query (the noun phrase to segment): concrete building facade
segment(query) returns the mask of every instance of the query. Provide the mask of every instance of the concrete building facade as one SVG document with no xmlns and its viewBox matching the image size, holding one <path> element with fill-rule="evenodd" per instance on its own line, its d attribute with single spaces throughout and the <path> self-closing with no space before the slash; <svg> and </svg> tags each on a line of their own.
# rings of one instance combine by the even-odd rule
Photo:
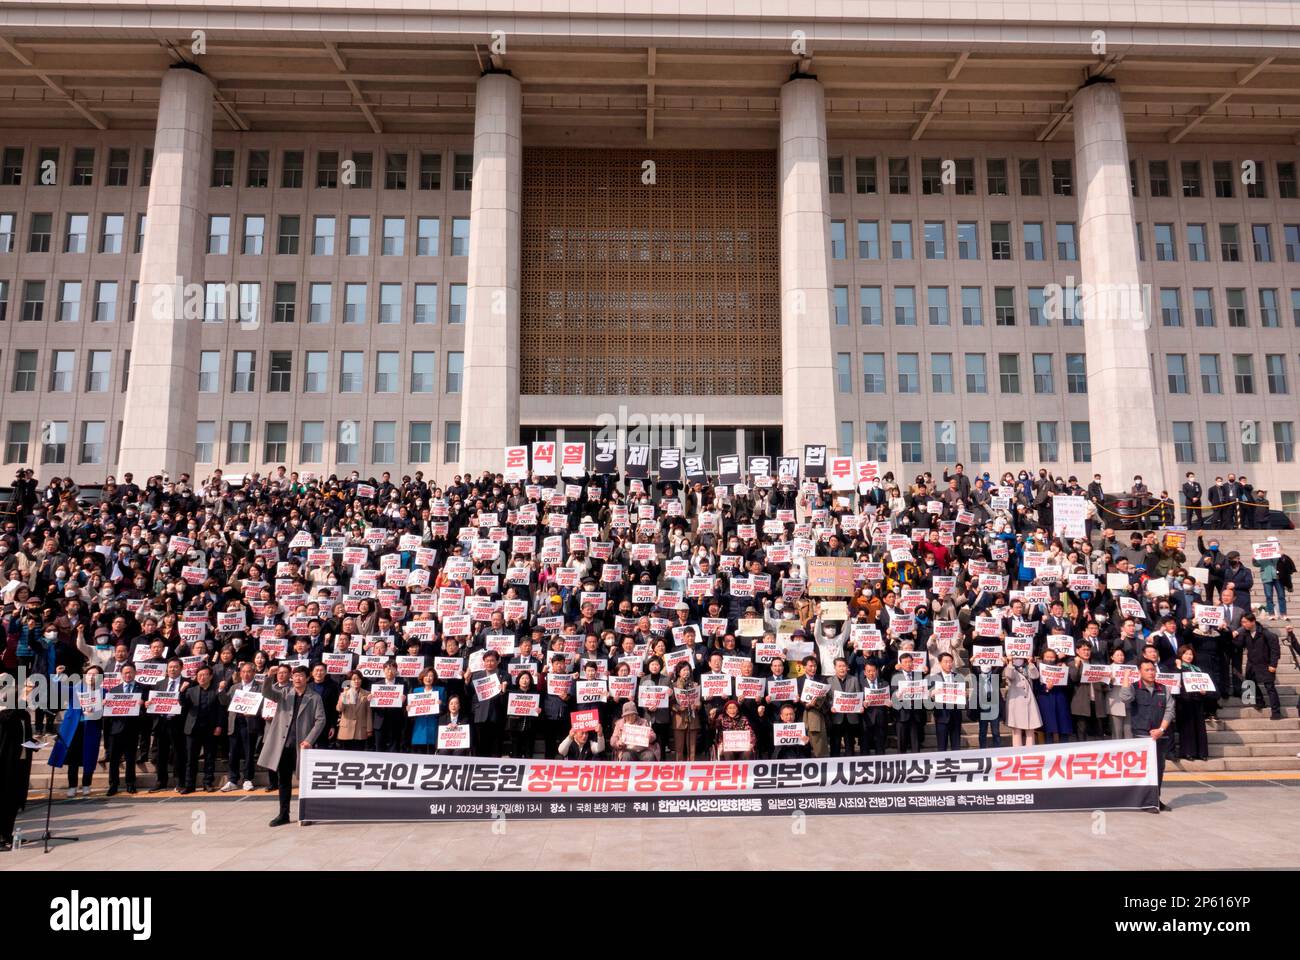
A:
<svg viewBox="0 0 1300 960">
<path fill-rule="evenodd" d="M 308 473 L 435 473 L 498 467 L 502 445 L 651 426 L 654 444 L 683 444 L 703 454 L 790 453 L 817 442 L 904 475 L 957 463 L 996 472 L 1041 466 L 1121 488 L 1139 473 L 1156 489 L 1235 470 L 1293 512 L 1300 493 L 1294 434 L 1300 426 L 1300 18 L 1287 3 L 972 3 L 961 16 L 889 2 L 683 4 L 503 1 L 476 13 L 391 0 L 359 14 L 337 4 L 298 4 L 291 15 L 236 2 L 220 13 L 180 0 L 140 5 L 12 4 L 0 13 L 0 387 L 4 463 L 94 481 L 111 472 L 250 472 L 284 464 Z"/>
</svg>

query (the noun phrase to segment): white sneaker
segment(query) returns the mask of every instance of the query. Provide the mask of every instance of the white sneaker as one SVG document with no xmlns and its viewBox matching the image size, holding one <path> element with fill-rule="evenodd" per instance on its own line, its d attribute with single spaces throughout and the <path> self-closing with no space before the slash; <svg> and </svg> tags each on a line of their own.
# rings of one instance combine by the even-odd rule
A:
<svg viewBox="0 0 1300 960">
<path fill-rule="evenodd" d="M 87 786 L 80 787 L 80 792 L 81 796 L 86 797 L 90 796 L 90 788 Z"/>
<path fill-rule="evenodd" d="M 75 799 L 77 795 L 77 791 L 76 788 L 68 788 L 66 795 L 68 799 Z"/>
<path fill-rule="evenodd" d="M 249 780 L 244 780 L 241 788 L 245 791 L 251 791 L 255 788 L 253 782 Z"/>
<path fill-rule="evenodd" d="M 220 787 L 220 792 L 230 792 L 239 789 L 238 785 L 233 781 L 227 781 Z"/>
</svg>

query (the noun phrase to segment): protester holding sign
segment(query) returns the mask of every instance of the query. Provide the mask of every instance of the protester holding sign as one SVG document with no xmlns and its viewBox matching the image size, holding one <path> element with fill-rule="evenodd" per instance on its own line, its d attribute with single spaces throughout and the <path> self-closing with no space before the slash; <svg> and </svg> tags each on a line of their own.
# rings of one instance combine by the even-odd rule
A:
<svg viewBox="0 0 1300 960">
<path fill-rule="evenodd" d="M 1176 666 L 1183 676 L 1183 683 L 1175 699 L 1175 712 L 1179 754 L 1184 760 L 1209 760 L 1205 713 L 1205 703 L 1215 695 L 1210 687 L 1208 674 L 1195 663 L 1195 650 L 1191 645 L 1185 644 L 1178 650 Z"/>
<path fill-rule="evenodd" d="M 715 733 L 716 757 L 720 760 L 744 760 L 753 759 L 757 745 L 757 738 L 748 718 L 741 712 L 739 702 L 732 698 L 727 700 L 720 714 L 714 721 Z"/>
<path fill-rule="evenodd" d="M 673 755 L 676 760 L 695 761 L 697 742 L 701 727 L 699 706 L 700 702 L 700 686 L 695 681 L 691 666 L 687 663 L 679 663 L 675 669 L 670 707 L 672 718 L 673 744 Z"/>
<path fill-rule="evenodd" d="M 140 733 L 144 722 L 142 715 L 143 690 L 135 680 L 135 668 L 128 664 L 119 673 L 121 683 L 105 696 L 105 733 L 108 741 L 109 783 L 107 796 L 114 796 L 119 790 L 121 765 L 125 763 L 125 784 L 127 794 L 136 794 L 136 765 Z M 118 701 L 110 706 L 112 700 Z"/>
<path fill-rule="evenodd" d="M 515 683 L 509 690 L 507 697 L 508 715 L 504 726 L 509 744 L 508 756 L 518 759 L 528 759 L 534 756 L 538 734 L 540 730 L 540 700 L 533 674 L 527 670 L 518 674 Z"/>
<path fill-rule="evenodd" d="M 1040 674 L 1033 657 L 1023 658 L 1007 657 L 1003 672 L 1007 682 L 1006 699 L 1006 722 L 1011 731 L 1012 746 L 1025 746 L 1033 743 L 1036 732 L 1044 726 L 1035 689 Z"/>
<path fill-rule="evenodd" d="M 448 697 L 445 711 L 439 719 L 439 724 L 436 755 L 469 756 L 472 750 L 474 728 L 470 717 L 465 711 L 459 694 L 452 693 Z"/>
<path fill-rule="evenodd" d="M 428 754 L 436 750 L 439 718 L 445 693 L 444 688 L 438 684 L 435 670 L 430 666 L 421 672 L 418 682 L 412 689 L 407 699 L 407 711 L 409 719 L 409 732 L 408 737 L 413 753 Z"/>
<path fill-rule="evenodd" d="M 655 733 L 649 721 L 639 715 L 636 705 L 630 701 L 623 705 L 620 719 L 615 722 L 610 741 L 616 760 L 623 761 L 654 760 L 659 758 L 659 750 Z"/>
<path fill-rule="evenodd" d="M 370 693 L 364 686 L 364 678 L 359 671 L 354 670 L 348 675 L 346 684 L 340 692 L 337 701 L 338 731 L 336 740 L 340 749 L 368 750 L 372 735 L 372 711 L 369 703 Z"/>
</svg>

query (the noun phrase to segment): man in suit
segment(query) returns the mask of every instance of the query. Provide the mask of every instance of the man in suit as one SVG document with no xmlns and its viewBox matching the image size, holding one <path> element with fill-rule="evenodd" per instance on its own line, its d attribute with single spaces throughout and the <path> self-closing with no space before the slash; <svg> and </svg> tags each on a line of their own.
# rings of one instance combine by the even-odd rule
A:
<svg viewBox="0 0 1300 960">
<path fill-rule="evenodd" d="M 1209 516 L 1209 526 L 1213 529 L 1227 529 L 1227 508 L 1224 504 L 1229 497 L 1222 477 L 1216 477 L 1212 485 L 1207 492 L 1207 496 L 1210 507 Z"/>
<path fill-rule="evenodd" d="M 1203 527 L 1204 523 L 1202 507 L 1202 487 L 1196 479 L 1194 472 L 1188 471 L 1185 476 L 1185 481 L 1181 489 L 1184 511 L 1184 524 L 1190 528 L 1194 526 Z"/>
<path fill-rule="evenodd" d="M 831 757 L 857 755 L 862 731 L 862 713 L 831 712 L 829 720 L 830 752 Z M 830 686 L 830 696 L 833 703 L 835 692 L 851 693 L 860 693 L 862 689 L 857 677 L 849 674 L 847 661 L 842 657 L 836 657 L 834 661 L 834 672 L 827 682 Z"/>
<path fill-rule="evenodd" d="M 905 754 L 920 752 L 924 737 L 924 730 L 926 722 L 926 712 L 924 700 L 903 699 L 896 694 L 894 702 L 897 713 L 897 733 L 900 752 Z M 914 670 L 924 670 L 925 658 L 923 654 L 916 656 L 916 664 L 912 652 L 904 650 L 899 652 L 897 676 L 901 680 L 912 680 L 921 678 Z"/>
<path fill-rule="evenodd" d="M 154 715 L 153 720 L 153 736 L 156 752 L 156 784 L 149 792 L 158 792 L 168 788 L 169 768 L 174 770 L 177 781 L 183 781 L 186 765 L 186 745 L 184 733 L 184 718 L 182 712 L 174 715 Z M 186 682 L 182 677 L 182 662 L 178 657 L 167 660 L 167 675 L 152 688 L 149 695 L 165 694 L 179 696 Z"/>
<path fill-rule="evenodd" d="M 961 728 L 964 705 L 940 704 L 936 701 L 934 712 L 936 731 L 938 742 L 936 749 L 940 751 L 956 751 L 961 749 Z M 955 657 L 949 652 L 943 652 L 938 659 L 938 670 L 929 678 L 932 690 L 938 683 L 963 683 L 962 678 L 953 671 Z"/>
<path fill-rule="evenodd" d="M 506 683 L 499 670 L 500 659 L 496 651 L 487 651 L 482 658 L 482 669 L 466 674 L 466 684 L 471 693 L 471 718 L 474 725 L 474 736 L 477 742 L 477 755 L 487 757 L 500 757 L 506 697 L 504 693 Z M 477 681 L 489 679 L 494 676 L 499 680 L 496 694 L 481 698 Z"/>
<path fill-rule="evenodd" d="M 237 714 L 230 714 L 227 721 L 228 733 L 228 755 L 229 765 L 227 782 L 220 788 L 223 793 L 242 788 L 246 791 L 252 791 L 255 772 L 254 751 L 263 726 L 262 717 Z M 255 669 L 251 661 L 244 661 L 239 668 L 239 679 L 225 688 L 221 693 L 222 703 L 227 709 L 237 693 L 258 691 L 254 680 Z"/>
<path fill-rule="evenodd" d="M 118 794 L 120 773 L 119 765 L 125 761 L 126 793 L 135 794 L 136 767 L 138 745 L 144 718 L 140 715 L 105 718 L 104 728 L 109 737 L 109 786 L 105 796 L 112 796 Z M 118 694 L 143 694 L 144 690 L 135 680 L 135 668 L 127 664 L 120 672 L 122 683 L 112 692 Z"/>
<path fill-rule="evenodd" d="M 209 792 L 214 789 L 215 768 L 217 744 L 222 732 L 225 708 L 213 683 L 213 671 L 206 663 L 197 670 L 195 683 L 184 686 L 182 697 L 186 761 L 183 784 L 179 792 L 185 794 L 194 793 L 200 752 L 204 758 L 204 791 Z"/>
<path fill-rule="evenodd" d="M 275 771 L 278 778 L 279 814 L 268 824 L 273 827 L 289 823 L 293 776 L 298 764 L 298 750 L 314 747 L 325 728 L 325 711 L 319 695 L 310 689 L 308 668 L 299 665 L 293 669 L 288 685 L 278 681 L 268 673 L 262 685 L 263 696 L 277 704 L 275 714 L 267 730 L 258 764 L 266 769 Z"/>
<path fill-rule="evenodd" d="M 863 754 L 882 755 L 886 753 L 888 707 L 864 705 L 863 722 Z M 865 695 L 888 689 L 888 685 L 880 678 L 876 663 L 868 662 L 863 665 L 863 676 L 860 685 Z"/>
</svg>

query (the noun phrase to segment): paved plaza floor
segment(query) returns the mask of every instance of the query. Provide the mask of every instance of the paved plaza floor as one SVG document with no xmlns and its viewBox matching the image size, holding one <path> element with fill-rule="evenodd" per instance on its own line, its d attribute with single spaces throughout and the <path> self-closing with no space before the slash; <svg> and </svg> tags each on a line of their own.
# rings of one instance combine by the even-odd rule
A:
<svg viewBox="0 0 1300 960">
<path fill-rule="evenodd" d="M 707 869 L 711 870 L 850 869 L 1275 869 L 1300 867 L 1300 834 L 1294 827 L 1300 808 L 1300 780 L 1213 780 L 1167 783 L 1164 796 L 1173 811 L 1157 815 L 1141 812 L 996 813 L 813 816 L 801 821 L 772 817 L 671 820 L 510 821 L 494 823 L 297 824 L 271 829 L 266 823 L 276 812 L 275 798 L 265 793 L 152 798 L 142 795 L 54 802 L 53 831 L 82 837 L 78 843 L 60 844 L 44 855 L 38 843 L 0 854 L 0 870 L 113 869 L 258 870 L 269 869 Z M 43 829 L 44 802 L 20 815 L 18 827 L 33 838 Z"/>
</svg>

